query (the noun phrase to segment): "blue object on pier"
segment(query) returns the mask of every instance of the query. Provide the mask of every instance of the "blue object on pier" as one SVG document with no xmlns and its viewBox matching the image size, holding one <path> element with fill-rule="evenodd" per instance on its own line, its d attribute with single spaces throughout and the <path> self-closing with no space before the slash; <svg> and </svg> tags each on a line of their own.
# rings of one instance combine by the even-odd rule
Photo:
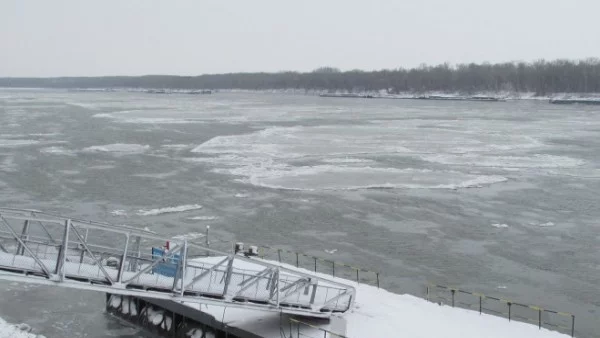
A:
<svg viewBox="0 0 600 338">
<path fill-rule="evenodd" d="M 175 254 L 170 258 L 165 258 L 163 262 L 156 265 L 152 270 L 153 273 L 159 274 L 168 277 L 175 277 L 178 269 L 181 258 L 179 254 Z M 165 250 L 161 248 L 157 248 L 153 247 L 152 250 L 152 259 L 154 260 L 165 256 Z"/>
</svg>

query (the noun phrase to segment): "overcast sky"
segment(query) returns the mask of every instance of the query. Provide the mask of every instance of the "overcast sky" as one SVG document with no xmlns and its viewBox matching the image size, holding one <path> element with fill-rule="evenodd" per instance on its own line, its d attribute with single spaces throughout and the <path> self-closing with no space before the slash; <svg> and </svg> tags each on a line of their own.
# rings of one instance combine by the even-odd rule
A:
<svg viewBox="0 0 600 338">
<path fill-rule="evenodd" d="M 600 0 L 299 0 L 167 0 L 103 0 L 93 1 L 71 0 L 0 0 L 0 76 L 74 76 L 163 74 L 194 75 L 209 73 L 297 70 L 306 71 L 325 65 L 335 66 L 345 70 L 359 68 L 364 70 L 417 66 L 421 64 L 525 60 L 565 58 L 580 58 L 600 56 Z"/>
</svg>

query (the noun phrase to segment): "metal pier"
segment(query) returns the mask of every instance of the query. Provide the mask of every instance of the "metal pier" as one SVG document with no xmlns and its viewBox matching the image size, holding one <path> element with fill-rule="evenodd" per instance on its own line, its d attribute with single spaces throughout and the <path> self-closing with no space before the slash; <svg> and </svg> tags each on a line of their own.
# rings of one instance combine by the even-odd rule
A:
<svg viewBox="0 0 600 338">
<path fill-rule="evenodd" d="M 64 217 L 34 210 L 0 208 L 0 279 L 18 281 L 147 298 L 274 311 L 297 315 L 326 318 L 334 312 L 345 312 L 353 307 L 356 291 L 352 286 L 283 267 L 261 260 L 223 252 L 183 240 L 170 240 L 171 245 L 168 249 L 164 247 L 166 240 L 151 232 L 130 227 Z M 153 248 L 162 248 L 158 256 Z M 169 268 L 172 273 L 164 273 L 165 268 Z"/>
</svg>

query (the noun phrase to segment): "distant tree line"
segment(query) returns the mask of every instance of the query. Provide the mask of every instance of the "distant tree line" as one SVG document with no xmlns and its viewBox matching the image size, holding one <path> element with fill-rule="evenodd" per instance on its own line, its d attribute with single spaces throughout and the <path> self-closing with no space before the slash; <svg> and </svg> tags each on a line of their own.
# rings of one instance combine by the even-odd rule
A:
<svg viewBox="0 0 600 338">
<path fill-rule="evenodd" d="M 564 60 L 525 62 L 512 62 L 493 64 L 488 63 L 478 64 L 473 63 L 453 65 L 445 64 L 434 66 L 423 65 L 416 68 L 373 71 L 364 71 L 358 70 L 344 71 L 331 67 L 323 67 L 307 73 L 294 72 L 262 73 L 238 73 L 191 76 L 152 75 L 146 76 L 73 77 L 47 78 L 0 78 L 0 86 L 5 87 L 101 88 L 120 88 L 201 89 L 235 89 L 256 90 L 289 89 L 325 91 L 346 91 L 351 92 L 384 90 L 390 93 L 438 91 L 471 93 L 484 91 L 533 92 L 539 95 L 562 92 L 571 93 L 600 93 L 600 58 L 591 58 L 577 61 Z"/>
</svg>

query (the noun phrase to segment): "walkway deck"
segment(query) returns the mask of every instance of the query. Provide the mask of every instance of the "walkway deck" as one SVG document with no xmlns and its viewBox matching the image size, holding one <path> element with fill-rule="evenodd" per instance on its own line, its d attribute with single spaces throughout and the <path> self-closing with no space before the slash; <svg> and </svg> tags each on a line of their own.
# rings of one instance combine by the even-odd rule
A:
<svg viewBox="0 0 600 338">
<path fill-rule="evenodd" d="M 23 210 L 0 208 L 0 279 L 21 281 L 132 296 L 273 311 L 312 317 L 328 318 L 333 312 L 345 312 L 352 308 L 356 295 L 355 288 L 346 284 L 286 268 L 263 261 L 218 251 L 182 240 L 171 240 L 172 247 L 159 257 L 151 253 L 152 248 L 162 247 L 166 241 L 150 232 L 123 226 L 66 218 L 33 210 Z M 157 269 L 165 266 L 173 268 L 173 275 L 157 273 Z"/>
</svg>

